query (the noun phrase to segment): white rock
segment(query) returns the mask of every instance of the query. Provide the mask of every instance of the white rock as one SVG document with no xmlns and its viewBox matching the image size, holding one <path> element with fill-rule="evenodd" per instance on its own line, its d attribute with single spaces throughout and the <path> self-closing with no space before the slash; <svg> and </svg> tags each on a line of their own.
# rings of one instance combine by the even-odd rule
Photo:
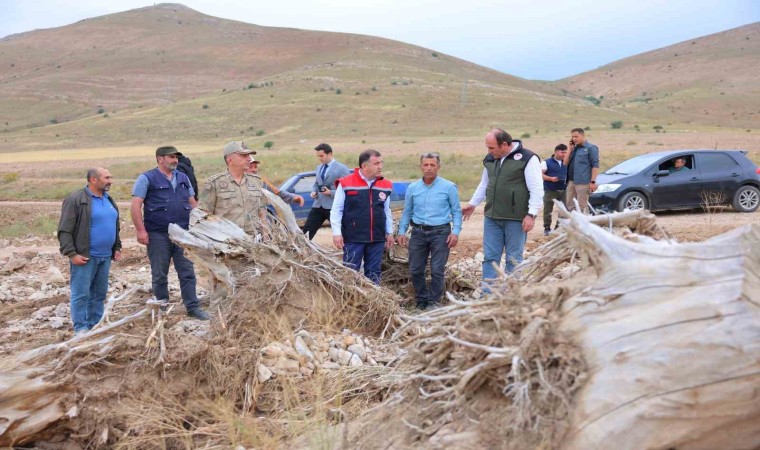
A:
<svg viewBox="0 0 760 450">
<path fill-rule="evenodd" d="M 321 368 L 327 370 L 337 370 L 341 368 L 340 364 L 339 364 L 335 362 L 327 361 L 323 363 L 322 362 Z"/>
<path fill-rule="evenodd" d="M 315 345 L 315 339 L 305 330 L 301 330 L 296 333 L 296 336 L 302 338 L 305 343 L 311 348 Z"/>
<path fill-rule="evenodd" d="M 43 283 L 55 285 L 62 284 L 66 283 L 66 280 L 59 269 L 55 266 L 49 266 L 42 278 Z"/>
<path fill-rule="evenodd" d="M 61 303 L 56 306 L 54 311 L 54 315 L 58 317 L 68 317 L 70 308 L 68 304 L 64 303 Z"/>
<path fill-rule="evenodd" d="M 260 350 L 261 355 L 268 358 L 278 358 L 284 355 L 284 351 L 278 346 L 270 344 Z"/>
<path fill-rule="evenodd" d="M 258 364 L 257 369 L 258 375 L 257 375 L 259 383 L 260 382 L 264 382 L 270 379 L 273 375 L 272 371 L 264 365 L 262 364 Z"/>
<path fill-rule="evenodd" d="M 295 360 L 283 357 L 281 357 L 276 363 L 274 368 L 282 372 L 299 372 L 300 364 Z"/>
<path fill-rule="evenodd" d="M 350 365 L 349 364 L 351 360 L 351 359 L 354 355 L 352 353 L 345 350 L 339 350 L 339 356 L 338 354 L 339 363 L 344 366 Z"/>
<path fill-rule="evenodd" d="M 365 349 L 361 346 L 357 344 L 356 344 L 349 346 L 347 350 L 348 351 L 359 357 L 362 361 L 366 360 L 366 353 Z"/>
<path fill-rule="evenodd" d="M 357 354 L 353 354 L 350 360 L 349 365 L 352 367 L 356 367 L 361 366 L 363 365 L 362 361 Z"/>
<path fill-rule="evenodd" d="M 331 360 L 335 362 L 339 362 L 340 358 L 340 349 L 333 347 L 331 347 L 328 351 L 328 356 Z"/>
<path fill-rule="evenodd" d="M 367 357 L 367 362 L 372 366 L 376 366 L 379 364 L 370 356 Z"/>
<path fill-rule="evenodd" d="M 142 267 L 137 271 L 140 272 L 146 272 L 148 271 L 148 267 L 144 266 Z"/>
<path fill-rule="evenodd" d="M 46 297 L 46 293 L 42 292 L 34 292 L 29 296 L 29 300 L 35 301 L 45 299 Z"/>
<path fill-rule="evenodd" d="M 48 323 L 51 329 L 61 329 L 65 327 L 66 327 L 67 323 L 68 322 L 66 318 L 60 317 L 51 317 Z"/>
<path fill-rule="evenodd" d="M 300 355 L 310 360 L 314 360 L 314 355 L 306 344 L 301 336 L 296 336 L 294 346 L 296 352 Z"/>
<path fill-rule="evenodd" d="M 300 370 L 301 375 L 305 376 L 306 377 L 311 377 L 314 371 L 305 367 L 301 367 Z"/>
</svg>

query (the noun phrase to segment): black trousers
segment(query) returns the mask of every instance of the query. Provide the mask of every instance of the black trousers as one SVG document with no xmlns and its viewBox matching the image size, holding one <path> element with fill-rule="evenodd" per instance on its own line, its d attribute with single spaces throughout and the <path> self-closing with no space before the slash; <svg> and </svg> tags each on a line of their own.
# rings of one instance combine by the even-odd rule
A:
<svg viewBox="0 0 760 450">
<path fill-rule="evenodd" d="M 320 207 L 311 208 L 303 229 L 304 233 L 308 232 L 309 239 L 312 240 L 326 219 L 329 223 L 331 210 Z"/>
</svg>

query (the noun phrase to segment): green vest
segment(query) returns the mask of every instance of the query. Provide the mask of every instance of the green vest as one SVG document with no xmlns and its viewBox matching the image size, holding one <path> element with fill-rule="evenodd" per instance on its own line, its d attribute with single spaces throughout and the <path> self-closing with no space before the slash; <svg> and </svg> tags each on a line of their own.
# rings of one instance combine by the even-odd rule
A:
<svg viewBox="0 0 760 450">
<path fill-rule="evenodd" d="M 483 160 L 483 164 L 487 171 L 489 180 L 486 191 L 485 217 L 499 220 L 522 220 L 528 213 L 529 191 L 526 182 L 524 172 L 529 160 L 536 155 L 528 150 L 521 147 L 519 149 L 509 154 L 504 160 L 500 168 L 498 168 L 498 161 L 489 155 Z"/>
</svg>

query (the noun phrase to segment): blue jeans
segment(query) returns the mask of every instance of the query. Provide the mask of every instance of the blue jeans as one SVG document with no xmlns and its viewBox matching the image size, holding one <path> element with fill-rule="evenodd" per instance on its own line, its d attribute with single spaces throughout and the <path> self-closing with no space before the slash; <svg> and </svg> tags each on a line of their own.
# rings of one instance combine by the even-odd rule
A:
<svg viewBox="0 0 760 450">
<path fill-rule="evenodd" d="M 173 243 L 166 232 L 149 232 L 149 244 L 146 246 L 151 268 L 152 288 L 156 299 L 163 300 L 169 300 L 168 283 L 167 277 L 171 260 L 172 260 L 179 279 L 182 299 L 185 306 L 188 311 L 199 306 L 196 290 L 196 279 L 192 262 L 184 256 L 183 248 Z"/>
<path fill-rule="evenodd" d="M 75 332 L 89 330 L 101 320 L 104 310 L 104 303 L 108 288 L 108 279 L 111 262 L 111 257 L 97 257 L 91 256 L 85 265 L 77 266 L 70 262 L 70 289 L 71 293 L 70 302 L 71 314 Z"/>
<path fill-rule="evenodd" d="M 483 237 L 484 259 L 482 265 L 483 281 L 485 282 L 498 277 L 494 264 L 498 266 L 506 249 L 506 258 L 505 269 L 507 273 L 511 273 L 514 269 L 516 265 L 523 261 L 523 253 L 527 235 L 522 229 L 522 221 L 516 220 L 501 220 L 484 217 L 484 230 Z"/>
<path fill-rule="evenodd" d="M 410 273 L 416 294 L 416 301 L 418 305 L 423 307 L 430 303 L 434 303 L 439 301 L 443 293 L 445 285 L 444 279 L 445 267 L 450 253 L 446 241 L 451 231 L 450 224 L 432 229 L 424 230 L 413 226 L 409 246 L 408 256 Z M 426 269 L 428 258 L 430 256 L 431 280 L 429 290 L 426 281 Z"/>
<path fill-rule="evenodd" d="M 381 268 L 383 251 L 385 246 L 385 240 L 380 242 L 364 243 L 358 243 L 350 242 L 344 243 L 343 256 L 343 264 L 348 267 L 358 271 L 364 261 L 364 275 L 376 284 L 380 285 L 381 275 Z"/>
</svg>

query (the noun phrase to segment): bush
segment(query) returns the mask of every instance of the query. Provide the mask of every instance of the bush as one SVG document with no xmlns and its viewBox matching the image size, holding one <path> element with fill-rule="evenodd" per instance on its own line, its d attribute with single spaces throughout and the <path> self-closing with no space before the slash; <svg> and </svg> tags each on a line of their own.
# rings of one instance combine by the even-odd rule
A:
<svg viewBox="0 0 760 450">
<path fill-rule="evenodd" d="M 434 57 L 438 57 L 440 55 L 436 52 L 432 52 L 432 56 Z"/>
<path fill-rule="evenodd" d="M 271 149 L 273 147 L 274 143 L 271 141 L 266 141 L 263 145 L 263 147 L 267 149 Z"/>
<path fill-rule="evenodd" d="M 9 173 L 5 173 L 2 175 L 2 179 L 3 183 L 9 183 L 17 181 L 20 177 L 19 173 L 17 172 L 7 172 Z"/>
<path fill-rule="evenodd" d="M 397 85 L 397 81 L 393 80 L 395 81 L 391 81 L 391 85 Z"/>
<path fill-rule="evenodd" d="M 202 107 L 202 109 L 208 109 L 209 107 L 209 105 L 207 104 L 203 104 Z"/>
<path fill-rule="evenodd" d="M 105 113 L 105 109 L 104 108 L 100 108 L 97 110 L 97 114 L 101 114 Z"/>
<path fill-rule="evenodd" d="M 336 89 L 335 93 L 338 94 L 342 94 L 342 90 L 339 88 L 337 89 Z"/>
<path fill-rule="evenodd" d="M 626 145 L 630 146 L 637 145 L 637 142 L 632 140 L 630 141 L 628 141 Z"/>
<path fill-rule="evenodd" d="M 592 129 L 591 128 L 590 126 L 586 126 L 585 128 L 584 126 L 584 131 L 588 131 Z"/>
<path fill-rule="evenodd" d="M 621 129 L 623 126 L 623 122 L 619 120 L 618 120 L 611 122 L 610 125 L 612 129 Z"/>
<path fill-rule="evenodd" d="M 593 96 L 587 96 L 583 98 L 585 99 L 584 100 L 588 101 L 598 106 L 600 105 L 601 101 L 601 99 L 599 99 Z"/>
<path fill-rule="evenodd" d="M 527 139 L 531 137 L 531 134 L 526 132 L 524 133 L 519 137 L 522 139 Z"/>
<path fill-rule="evenodd" d="M 256 132 L 256 136 L 261 136 L 265 134 L 265 131 L 263 130 L 259 130 Z"/>
</svg>

